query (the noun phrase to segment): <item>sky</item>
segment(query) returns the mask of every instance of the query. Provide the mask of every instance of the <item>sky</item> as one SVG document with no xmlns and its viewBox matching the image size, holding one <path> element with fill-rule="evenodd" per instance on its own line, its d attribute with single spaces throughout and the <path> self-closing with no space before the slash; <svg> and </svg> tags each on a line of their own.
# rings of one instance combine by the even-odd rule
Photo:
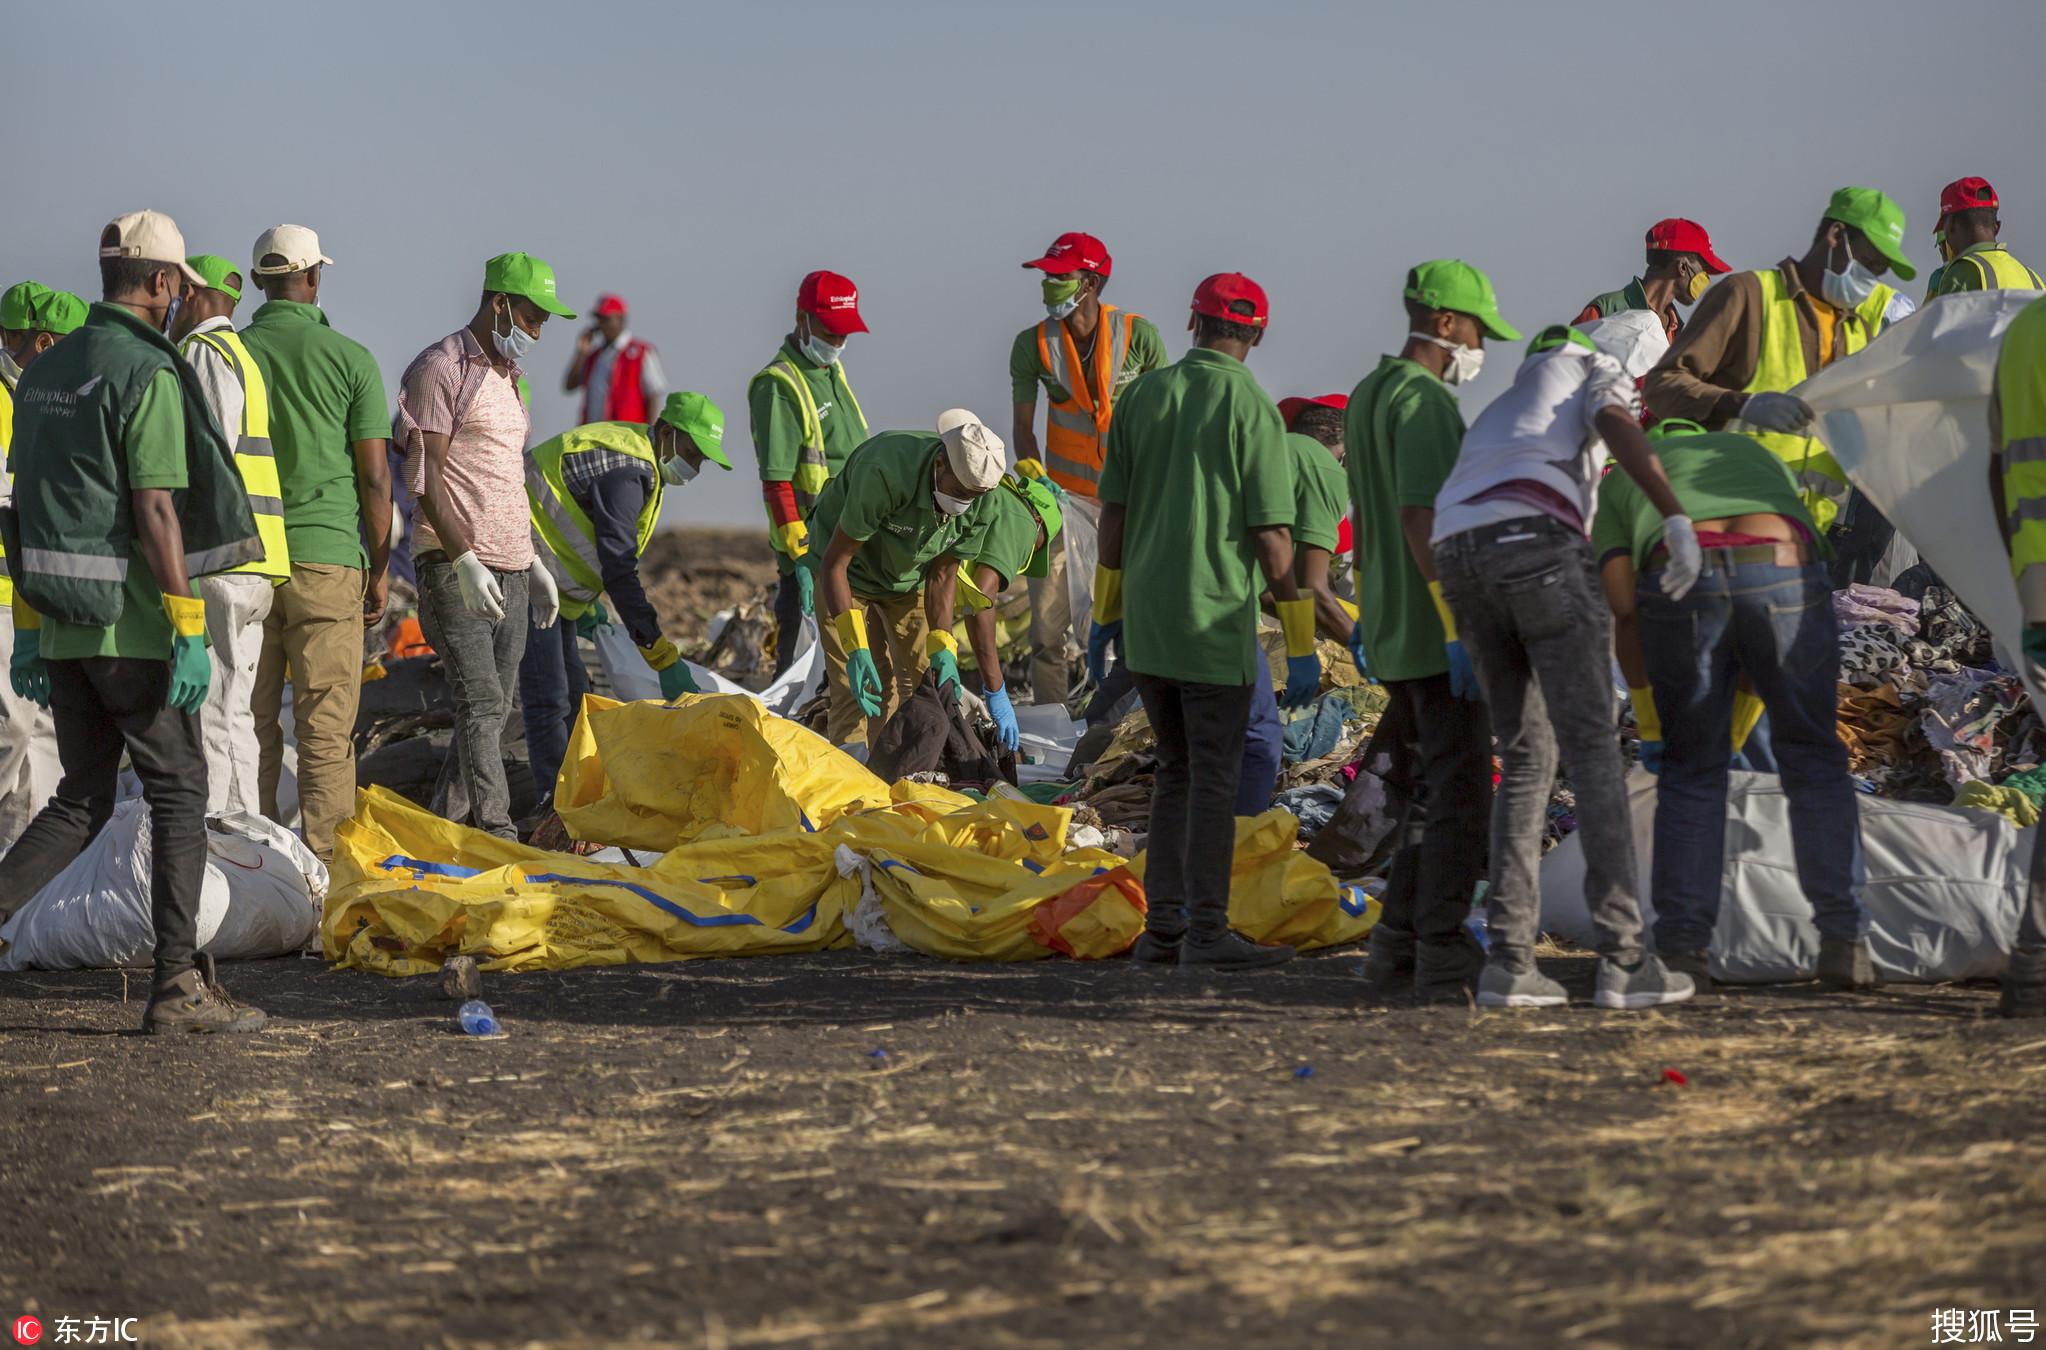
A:
<svg viewBox="0 0 2046 1350">
<path fill-rule="evenodd" d="M 1666 215 L 1697 219 L 1735 268 L 1765 267 L 1804 249 L 1834 187 L 1880 187 L 1908 212 L 1907 252 L 1928 271 L 1939 187 L 1968 174 L 1998 187 L 2011 251 L 2046 269 L 2044 5 L 2035 0 L 1722 0 L 1712 5 L 1553 0 L 1540 4 L 1091 3 L 537 3 L 161 4 L 0 0 L 8 62 L 9 135 L 0 142 L 0 286 L 29 277 L 97 299 L 96 235 L 114 215 L 148 206 L 173 215 L 191 248 L 246 262 L 257 233 L 282 221 L 313 227 L 332 258 L 321 298 L 334 326 L 374 352 L 391 398 L 410 358 L 473 315 L 486 257 L 523 249 L 552 263 L 565 301 L 584 311 L 603 290 L 623 294 L 675 387 L 703 391 L 725 409 L 733 465 L 667 495 L 670 524 L 763 525 L 744 391 L 790 329 L 799 279 L 821 267 L 853 278 L 871 331 L 849 344 L 845 369 L 874 430 L 931 426 L 942 409 L 968 406 L 1008 437 L 1010 344 L 1044 313 L 1030 259 L 1068 229 L 1096 234 L 1116 259 L 1105 299 L 1156 321 L 1177 358 L 1192 290 L 1207 273 L 1245 271 L 1268 290 L 1272 321 L 1250 367 L 1272 397 L 1347 391 L 1402 339 L 1402 275 L 1425 259 L 1460 256 L 1491 274 L 1507 320 L 1529 334 L 1638 273 L 1645 229 Z M 578 405 L 559 385 L 579 326 L 554 319 L 531 356 L 536 440 L 572 426 Z M 1506 386 L 1521 351 L 1509 345 L 1461 393 L 1467 419 Z"/>
</svg>

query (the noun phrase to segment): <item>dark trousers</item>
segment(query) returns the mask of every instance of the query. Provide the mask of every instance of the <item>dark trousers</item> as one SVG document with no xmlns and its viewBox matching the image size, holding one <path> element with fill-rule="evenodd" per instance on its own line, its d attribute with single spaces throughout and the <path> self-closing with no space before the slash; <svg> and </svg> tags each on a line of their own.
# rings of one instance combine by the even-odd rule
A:
<svg viewBox="0 0 2046 1350">
<path fill-rule="evenodd" d="M 1217 941 L 1228 932 L 1228 903 L 1234 840 L 1234 811 L 1246 730 L 1255 685 L 1230 686 L 1195 683 L 1131 672 L 1158 742 L 1145 883 L 1148 906 L 1147 930 L 1171 942 L 1186 937 L 1199 944 Z"/>
<path fill-rule="evenodd" d="M 1828 532 L 1827 539 L 1834 552 L 1834 558 L 1826 564 L 1829 583 L 1833 589 L 1843 589 L 1852 584 L 1870 584 L 1880 562 L 1895 536 L 1895 526 L 1857 489 L 1852 489 L 1848 500 Z"/>
<path fill-rule="evenodd" d="M 801 592 L 799 583 L 793 574 L 793 565 L 777 554 L 777 562 L 782 568 L 779 574 L 773 611 L 777 628 L 774 676 L 778 678 L 792 665 L 802 630 Z"/>
<path fill-rule="evenodd" d="M 1242 771 L 1236 796 L 1235 812 L 1240 816 L 1256 816 L 1270 809 L 1283 762 L 1284 732 L 1272 683 L 1267 679 L 1255 684 L 1246 731 Z"/>
<path fill-rule="evenodd" d="M 2016 950 L 2035 956 L 2046 952 L 2046 847 L 2035 833 L 2035 843 L 2030 865 L 2026 898 L 2020 912 L 2015 942 Z"/>
<path fill-rule="evenodd" d="M 519 681 L 523 721 L 530 765 L 538 798 L 543 804 L 550 803 L 584 694 L 590 691 L 589 677 L 578 646 L 576 623 L 563 615 L 552 629 L 529 632 L 520 666 Z"/>
<path fill-rule="evenodd" d="M 443 818 L 509 839 L 518 837 L 510 815 L 510 792 L 504 768 L 502 738 L 516 688 L 530 624 L 528 596 L 529 570 L 492 571 L 503 591 L 504 616 L 494 622 L 470 611 L 463 601 L 454 567 L 437 549 L 417 559 L 422 634 L 442 660 L 454 704 L 455 724 L 452 750 L 443 763 L 429 809 Z"/>
<path fill-rule="evenodd" d="M 171 673 L 168 661 L 100 657 L 49 661 L 52 713 L 63 776 L 55 794 L 0 864 L 0 915 L 22 906 L 77 857 L 111 818 L 116 799 L 118 770 L 124 749 L 140 779 L 151 814 L 151 896 L 156 939 L 154 980 L 159 988 L 194 966 L 206 853 L 207 774 L 199 717 L 164 705 Z"/>
<path fill-rule="evenodd" d="M 1393 768 L 1388 783 L 1399 802 L 1381 919 L 1373 935 L 1373 949 L 1402 954 L 1418 945 L 1448 948 L 1463 945 L 1461 931 L 1478 880 L 1485 874 L 1491 791 L 1491 737 L 1485 705 L 1455 697 L 1446 674 L 1418 679 L 1382 682 L 1390 700 L 1374 740 L 1391 753 Z"/>
</svg>

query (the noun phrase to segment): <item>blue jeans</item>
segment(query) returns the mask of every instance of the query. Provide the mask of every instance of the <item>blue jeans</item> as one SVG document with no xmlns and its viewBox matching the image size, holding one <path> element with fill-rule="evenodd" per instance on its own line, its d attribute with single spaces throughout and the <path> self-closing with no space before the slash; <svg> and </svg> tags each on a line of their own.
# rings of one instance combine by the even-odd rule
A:
<svg viewBox="0 0 2046 1350">
<path fill-rule="evenodd" d="M 576 622 L 563 615 L 550 630 L 531 630 L 520 667 L 519 684 L 528 755 L 537 798 L 544 804 L 551 803 L 570 734 L 590 683 L 577 644 Z"/>
<path fill-rule="evenodd" d="M 1864 872 L 1856 790 L 1848 775 L 1848 752 L 1836 733 L 1838 645 L 1825 566 L 1727 565 L 1718 551 L 1709 551 L 1704 575 L 1681 601 L 1666 599 L 1654 573 L 1642 577 L 1636 597 L 1642 645 L 1664 732 L 1664 757 L 1658 787 L 1652 883 L 1657 949 L 1668 954 L 1708 948 L 1716 922 L 1724 870 L 1725 820 L 1733 697 L 1743 670 L 1765 705 L 1770 743 L 1787 797 L 1800 882 L 1822 938 L 1853 939 L 1865 935 Z"/>
<path fill-rule="evenodd" d="M 1284 729 L 1279 716 L 1276 695 L 1270 678 L 1257 681 L 1253 690 L 1244 746 L 1241 775 L 1236 796 L 1235 815 L 1256 816 L 1269 809 L 1282 764 Z"/>
</svg>

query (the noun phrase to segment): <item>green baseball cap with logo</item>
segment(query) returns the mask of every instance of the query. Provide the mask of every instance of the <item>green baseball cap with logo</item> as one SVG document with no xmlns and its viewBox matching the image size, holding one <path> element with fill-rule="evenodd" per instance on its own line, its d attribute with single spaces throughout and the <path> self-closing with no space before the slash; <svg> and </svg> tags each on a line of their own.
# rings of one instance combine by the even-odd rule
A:
<svg viewBox="0 0 2046 1350">
<path fill-rule="evenodd" d="M 557 299 L 555 272 L 547 263 L 527 253 L 515 252 L 496 256 L 486 262 L 484 288 L 489 291 L 522 296 L 553 315 L 572 320 L 578 316 Z"/>
<path fill-rule="evenodd" d="M 733 467 L 721 447 L 725 419 L 719 407 L 706 396 L 693 392 L 677 391 L 669 394 L 658 419 L 674 427 L 691 438 L 698 451 L 711 461 L 728 470 Z"/>
<path fill-rule="evenodd" d="M 1906 219 L 1903 209 L 1885 194 L 1874 189 L 1847 187 L 1834 192 L 1823 218 L 1840 221 L 1860 230 L 1890 263 L 1899 279 L 1908 282 L 1916 278 L 1917 270 L 1902 250 Z"/>
<path fill-rule="evenodd" d="M 48 291 L 34 297 L 29 303 L 26 321 L 22 326 L 30 330 L 48 332 L 57 336 L 67 335 L 82 326 L 87 316 L 89 307 L 86 301 L 71 292 Z"/>
<path fill-rule="evenodd" d="M 0 293 L 0 328 L 18 331 L 28 328 L 27 318 L 30 303 L 35 297 L 50 293 L 50 288 L 33 280 L 19 282 Z"/>
<path fill-rule="evenodd" d="M 206 287 L 228 294 L 238 301 L 243 297 L 239 287 L 227 284 L 227 278 L 231 275 L 239 277 L 242 269 L 226 258 L 216 255 L 196 255 L 186 259 L 187 266 L 200 275 Z"/>
<path fill-rule="evenodd" d="M 1412 271 L 1402 295 L 1432 309 L 1444 309 L 1469 314 L 1478 320 L 1490 336 L 1502 340 L 1517 340 L 1523 335 L 1500 316 L 1492 283 L 1482 271 L 1460 260 L 1439 260 L 1425 263 Z"/>
</svg>

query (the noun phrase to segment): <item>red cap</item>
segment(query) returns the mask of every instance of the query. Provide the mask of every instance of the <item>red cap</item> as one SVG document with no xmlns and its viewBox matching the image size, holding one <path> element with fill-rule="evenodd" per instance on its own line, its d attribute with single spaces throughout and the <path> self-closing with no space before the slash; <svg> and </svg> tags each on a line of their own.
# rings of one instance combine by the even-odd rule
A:
<svg viewBox="0 0 2046 1350">
<path fill-rule="evenodd" d="M 1317 405 L 1339 410 L 1347 409 L 1348 395 L 1333 394 L 1314 398 L 1302 397 L 1290 397 L 1279 401 L 1277 406 L 1286 427 L 1290 430 L 1301 410 L 1310 405 Z"/>
<path fill-rule="evenodd" d="M 870 331 L 858 313 L 858 291 L 854 284 L 844 276 L 826 271 L 816 271 L 805 277 L 799 287 L 798 310 L 809 314 L 834 337 Z"/>
<path fill-rule="evenodd" d="M 1994 210 L 2000 205 L 1996 192 L 1986 179 L 1979 177 L 1966 177 L 1948 185 L 1941 191 L 1939 213 L 1940 220 L 1955 212 L 1985 207 Z"/>
<path fill-rule="evenodd" d="M 1696 253 L 1701 257 L 1709 273 L 1717 275 L 1733 270 L 1712 249 L 1709 234 L 1702 226 L 1684 218 L 1670 218 L 1658 222 L 1647 232 L 1647 247 L 1671 251 Z"/>
<path fill-rule="evenodd" d="M 1026 268 L 1037 268 L 1049 274 L 1061 274 L 1077 271 L 1095 272 L 1106 278 L 1111 274 L 1112 259 L 1099 239 L 1083 233 L 1069 232 L 1058 237 L 1042 257 L 1022 264 Z"/>
<path fill-rule="evenodd" d="M 627 306 L 622 297 L 612 293 L 606 293 L 599 296 L 593 308 L 594 316 L 601 317 L 615 315 L 623 315 L 627 313 Z"/>
<path fill-rule="evenodd" d="M 1267 295 L 1258 284 L 1240 273 L 1210 275 L 1199 285 L 1194 295 L 1191 308 L 1194 314 L 1211 316 L 1259 328 L 1266 326 L 1268 315 Z M 1249 301 L 1253 306 L 1253 312 L 1247 315 L 1231 311 L 1230 305 L 1237 301 Z"/>
</svg>

